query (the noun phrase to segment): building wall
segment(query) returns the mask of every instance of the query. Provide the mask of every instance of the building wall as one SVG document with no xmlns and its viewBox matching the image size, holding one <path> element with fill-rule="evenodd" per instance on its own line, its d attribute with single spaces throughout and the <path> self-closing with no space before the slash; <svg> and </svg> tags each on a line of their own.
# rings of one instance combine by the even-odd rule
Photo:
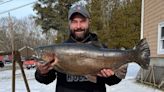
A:
<svg viewBox="0 0 164 92">
<path fill-rule="evenodd" d="M 143 31 L 143 36 L 146 37 L 150 46 L 151 53 L 151 57 L 164 57 L 164 54 L 160 55 L 157 54 L 157 50 L 158 38 L 158 24 L 162 22 L 164 22 L 164 0 L 144 0 L 144 16 Z"/>
</svg>

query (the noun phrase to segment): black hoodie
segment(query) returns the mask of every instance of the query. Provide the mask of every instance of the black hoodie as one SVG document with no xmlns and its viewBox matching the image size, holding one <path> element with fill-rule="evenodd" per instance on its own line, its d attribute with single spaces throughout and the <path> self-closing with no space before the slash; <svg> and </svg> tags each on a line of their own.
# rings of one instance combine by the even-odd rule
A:
<svg viewBox="0 0 164 92">
<path fill-rule="evenodd" d="M 97 82 L 95 83 L 88 81 L 86 77 L 82 76 L 78 76 L 65 74 L 58 72 L 54 70 L 50 70 L 47 75 L 41 75 L 38 70 L 36 70 L 35 75 L 36 80 L 41 83 L 48 84 L 52 82 L 57 78 L 56 91 L 57 92 L 106 92 L 106 89 L 105 84 L 112 85 L 119 83 L 121 80 L 121 79 L 114 75 L 107 78 L 101 77 L 97 77 Z M 98 41 L 97 35 L 93 33 L 89 33 L 87 37 L 81 42 L 83 43 L 87 43 L 91 41 Z M 69 39 L 68 39 L 63 43 L 75 43 L 79 41 L 77 41 L 71 36 L 70 35 Z"/>
</svg>

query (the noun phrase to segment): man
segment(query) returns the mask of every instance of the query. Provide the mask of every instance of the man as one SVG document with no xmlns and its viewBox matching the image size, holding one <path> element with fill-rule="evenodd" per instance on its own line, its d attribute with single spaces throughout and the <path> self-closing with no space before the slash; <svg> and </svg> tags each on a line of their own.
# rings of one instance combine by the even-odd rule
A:
<svg viewBox="0 0 164 92">
<path fill-rule="evenodd" d="M 111 69 L 103 69 L 95 76 L 96 80 L 96 83 L 92 82 L 89 79 L 88 81 L 88 77 L 82 76 L 78 76 L 66 74 L 61 73 L 54 70 L 53 67 L 55 64 L 55 62 L 57 59 L 54 54 L 49 53 L 47 54 L 50 58 L 51 59 L 47 60 L 51 62 L 47 64 L 39 64 L 37 65 L 37 69 L 35 75 L 36 80 L 40 82 L 41 83 L 48 84 L 50 83 L 57 78 L 56 92 L 106 92 L 105 84 L 112 85 L 116 84 L 120 82 L 122 78 L 124 78 L 126 74 L 126 71 L 127 67 L 124 67 L 117 70 L 118 71 L 114 73 Z M 65 43 L 87 43 L 93 41 L 98 41 L 97 35 L 93 33 L 92 34 L 89 30 L 90 20 L 89 22 L 90 16 L 88 12 L 83 6 L 77 5 L 75 6 L 69 10 L 69 16 L 68 14 L 69 24 L 70 34 L 69 39 L 64 42 Z"/>
</svg>

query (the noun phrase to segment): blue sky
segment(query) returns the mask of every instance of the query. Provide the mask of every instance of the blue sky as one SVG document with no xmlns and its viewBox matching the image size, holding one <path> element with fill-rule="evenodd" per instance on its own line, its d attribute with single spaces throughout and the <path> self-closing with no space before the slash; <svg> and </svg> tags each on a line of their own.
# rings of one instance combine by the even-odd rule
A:
<svg viewBox="0 0 164 92">
<path fill-rule="evenodd" d="M 11 1 L 3 4 L 1 4 L 3 2 L 0 2 L 0 19 L 2 17 L 8 17 L 8 13 L 5 13 L 1 14 L 1 13 L 8 10 L 19 7 L 23 5 L 25 5 L 36 1 L 38 0 L 10 0 L 12 1 L 8 0 L 0 0 L 1 1 L 6 2 L 7 1 Z M 31 4 L 22 8 L 17 9 L 10 12 L 11 17 L 12 16 L 15 16 L 17 18 L 21 18 L 26 17 L 30 15 L 35 15 L 35 12 L 33 10 L 33 5 L 35 4 Z"/>
<path fill-rule="evenodd" d="M 7 12 L 6 13 L 3 13 L 4 12 L 12 9 L 20 7 L 19 7 L 33 2 L 35 2 L 39 0 L 0 0 L 0 19 L 1 17 L 8 17 L 8 13 Z M 15 17 L 19 19 L 29 16 L 29 15 L 35 15 L 35 12 L 33 11 L 33 5 L 34 5 L 34 3 L 27 6 L 18 9 L 10 11 L 10 15 Z M 80 0 L 81 1 L 84 2 L 84 0 Z M 3 2 L 7 2 L 7 3 L 3 3 Z M 9 1 L 8 3 L 7 1 Z M 3 13 L 3 14 L 2 13 Z"/>
</svg>

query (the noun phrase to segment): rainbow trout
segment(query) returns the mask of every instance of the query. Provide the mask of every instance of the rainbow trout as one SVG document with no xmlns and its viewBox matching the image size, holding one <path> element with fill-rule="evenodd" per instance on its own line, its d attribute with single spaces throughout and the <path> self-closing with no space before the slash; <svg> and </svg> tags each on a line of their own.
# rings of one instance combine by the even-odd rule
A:
<svg viewBox="0 0 164 92">
<path fill-rule="evenodd" d="M 115 49 L 100 48 L 100 47 L 92 43 L 88 44 L 80 43 L 64 43 L 56 45 L 43 46 L 35 48 L 35 50 L 40 58 L 46 62 L 46 56 L 44 53 L 50 52 L 51 53 L 55 53 L 58 59 L 58 61 L 54 67 L 54 69 L 60 72 L 68 74 L 77 75 L 89 75 L 89 74 L 93 75 L 98 73 L 101 69 L 108 68 L 112 69 L 113 71 L 117 69 L 121 66 L 128 63 L 133 62 L 134 62 L 140 65 L 142 68 L 147 69 L 149 65 L 150 59 L 150 50 L 147 42 L 146 39 L 142 39 L 134 49 L 123 50 Z"/>
</svg>

